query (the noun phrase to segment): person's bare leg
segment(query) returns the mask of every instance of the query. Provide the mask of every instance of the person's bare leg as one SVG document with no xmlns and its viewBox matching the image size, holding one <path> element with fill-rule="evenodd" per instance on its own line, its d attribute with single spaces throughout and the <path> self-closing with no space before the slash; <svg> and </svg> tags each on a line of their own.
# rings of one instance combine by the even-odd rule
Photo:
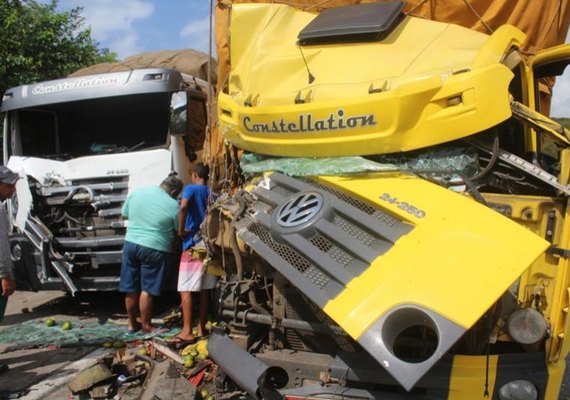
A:
<svg viewBox="0 0 570 400">
<path fill-rule="evenodd" d="M 142 330 L 147 333 L 152 332 L 153 326 L 151 322 L 153 307 L 153 296 L 143 290 L 140 296 L 139 306 L 141 317 L 142 326 Z"/>
<path fill-rule="evenodd" d="M 183 321 L 183 326 L 182 330 L 178 336 L 181 340 L 194 340 L 194 337 L 192 333 L 193 319 L 193 313 L 192 292 L 180 292 L 181 302 L 181 306 Z"/>
<path fill-rule="evenodd" d="M 135 330 L 138 325 L 137 321 L 137 317 L 139 313 L 139 305 L 140 293 L 136 292 L 132 293 L 126 293 L 125 298 L 125 303 L 128 320 L 128 330 Z"/>
<path fill-rule="evenodd" d="M 208 308 L 208 304 L 209 290 L 200 290 L 199 309 L 199 321 L 197 330 L 199 336 L 204 336 L 205 332 L 205 326 Z"/>
</svg>

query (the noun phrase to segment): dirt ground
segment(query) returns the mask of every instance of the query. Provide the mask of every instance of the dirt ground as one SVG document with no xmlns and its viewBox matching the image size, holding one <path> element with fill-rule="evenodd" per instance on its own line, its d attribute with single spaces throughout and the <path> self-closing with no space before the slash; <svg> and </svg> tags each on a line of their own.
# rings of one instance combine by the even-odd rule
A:
<svg viewBox="0 0 570 400">
<path fill-rule="evenodd" d="M 0 399 L 16 398 L 24 400 L 58 400 L 58 392 L 49 391 L 57 385 L 65 385 L 64 381 L 83 369 L 87 362 L 101 356 L 103 349 L 97 346 L 87 346 L 64 348 L 46 347 L 5 352 L 7 346 L 0 344 L 0 363 L 7 363 L 11 366 L 9 371 L 0 375 Z M 50 316 L 58 320 L 77 319 L 88 322 L 126 324 L 126 315 L 124 311 L 123 298 L 119 293 L 102 293 L 74 298 L 59 291 L 35 292 L 16 292 L 9 300 L 5 318 L 0 324 L 0 330 L 31 320 L 44 320 Z M 158 299 L 155 309 L 155 314 L 158 318 L 178 306 L 178 298 L 175 292 Z M 559 399 L 570 400 L 570 373 L 567 369 Z M 50 393 L 49 397 L 43 393 Z"/>
</svg>

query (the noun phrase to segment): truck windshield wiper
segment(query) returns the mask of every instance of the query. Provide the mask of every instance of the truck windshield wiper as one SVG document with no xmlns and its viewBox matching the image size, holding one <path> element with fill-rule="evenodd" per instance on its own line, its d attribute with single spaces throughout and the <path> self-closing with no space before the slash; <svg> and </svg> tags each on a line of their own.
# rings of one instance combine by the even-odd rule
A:
<svg viewBox="0 0 570 400">
<path fill-rule="evenodd" d="M 93 144 L 91 147 L 91 151 L 97 154 L 108 154 L 119 153 L 130 152 L 141 147 L 147 142 L 142 141 L 133 146 L 129 147 L 125 145 L 120 146 L 113 144 Z"/>
<path fill-rule="evenodd" d="M 65 161 L 73 158 L 73 156 L 69 153 L 61 153 L 57 154 L 43 154 L 37 157 L 45 158 L 55 160 L 61 161 Z"/>
<path fill-rule="evenodd" d="M 141 141 L 141 142 L 129 148 L 128 151 L 132 151 L 141 147 L 146 143 L 145 141 Z"/>
<path fill-rule="evenodd" d="M 110 149 L 106 152 L 108 153 L 121 153 L 130 152 L 135 150 L 141 147 L 146 143 L 145 141 L 141 141 L 141 142 L 131 147 L 124 146 L 120 146 Z"/>
</svg>

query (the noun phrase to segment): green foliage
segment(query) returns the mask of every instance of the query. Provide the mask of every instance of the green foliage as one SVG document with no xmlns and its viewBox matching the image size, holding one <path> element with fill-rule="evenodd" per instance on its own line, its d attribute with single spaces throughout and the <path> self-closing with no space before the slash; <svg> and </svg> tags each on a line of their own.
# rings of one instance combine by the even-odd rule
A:
<svg viewBox="0 0 570 400">
<path fill-rule="evenodd" d="M 101 62 L 116 61 L 117 55 L 106 48 L 98 49 L 98 43 L 93 40 L 90 28 L 85 28 L 81 7 L 62 12 L 56 11 L 58 0 L 53 0 L 47 4 L 42 4 L 34 0 L 0 0 L 0 83 L 0 95 L 8 88 L 24 84 L 63 77 L 80 68 Z"/>
<path fill-rule="evenodd" d="M 565 128 L 570 129 L 570 118 L 565 118 L 565 117 L 563 118 L 553 118 L 553 120 L 554 120 L 565 127 Z"/>
</svg>

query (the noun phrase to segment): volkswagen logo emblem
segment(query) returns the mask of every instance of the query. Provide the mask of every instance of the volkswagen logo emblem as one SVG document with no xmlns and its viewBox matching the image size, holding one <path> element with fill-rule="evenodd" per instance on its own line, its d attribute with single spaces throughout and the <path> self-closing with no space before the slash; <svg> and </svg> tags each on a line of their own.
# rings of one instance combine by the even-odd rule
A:
<svg viewBox="0 0 570 400">
<path fill-rule="evenodd" d="M 323 197 L 319 193 L 313 192 L 305 192 L 297 195 L 282 205 L 277 212 L 277 221 L 280 226 L 288 228 L 298 226 L 308 221 L 316 215 L 321 209 L 323 205 Z"/>
</svg>

